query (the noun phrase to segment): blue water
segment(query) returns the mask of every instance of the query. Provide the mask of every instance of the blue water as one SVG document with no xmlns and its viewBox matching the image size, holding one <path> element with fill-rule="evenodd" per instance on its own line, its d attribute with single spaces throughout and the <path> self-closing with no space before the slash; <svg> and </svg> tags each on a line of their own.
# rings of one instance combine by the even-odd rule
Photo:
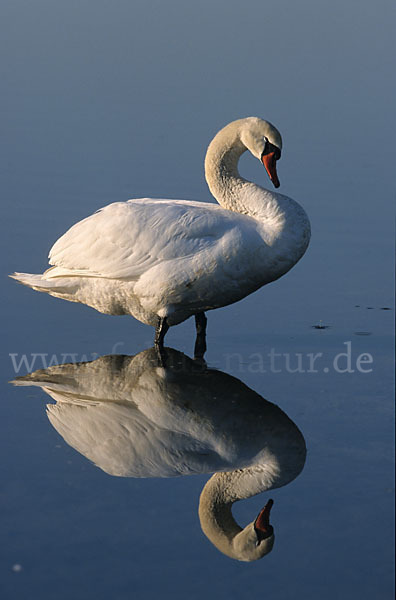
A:
<svg viewBox="0 0 396 600">
<path fill-rule="evenodd" d="M 161 2 L 10 2 L 2 3 L 2 106 L 5 157 L 2 161 L 3 203 L 1 268 L 2 274 L 2 415 L 1 574 L 2 598 L 82 599 L 171 598 L 234 598 L 265 594 L 278 600 L 301 598 L 384 600 L 393 597 L 393 286 L 394 190 L 391 186 L 393 140 L 389 130 L 395 88 L 392 76 L 394 15 L 392 3 L 293 2 L 285 0 L 266 7 L 259 1 L 187 4 L 180 1 Z M 174 478 L 111 477 L 67 444 L 49 423 L 44 406 L 52 400 L 39 387 L 12 387 L 9 380 L 56 363 L 92 360 L 107 354 L 134 355 L 152 346 L 153 330 L 129 317 L 106 317 L 84 306 L 56 300 L 23 287 L 5 277 L 14 271 L 39 272 L 45 269 L 49 246 L 73 223 L 111 201 L 148 196 L 210 200 L 203 176 L 204 149 L 216 131 L 230 120 L 255 114 L 274 122 L 284 137 L 284 149 L 278 170 L 282 191 L 302 203 L 311 220 L 313 235 L 307 254 L 289 274 L 239 303 L 208 314 L 208 365 L 231 375 L 285 412 L 303 434 L 308 453 L 303 472 L 290 484 L 269 493 L 275 502 L 271 518 L 277 536 L 273 551 L 257 563 L 240 563 L 221 554 L 202 533 L 197 514 L 199 495 L 209 476 L 200 474 Z M 166 344 L 192 356 L 194 338 L 192 320 L 169 331 Z M 270 495 L 265 493 L 235 504 L 234 517 L 244 525 L 255 517 Z M 243 176 L 268 185 L 264 169 L 248 155 L 240 162 Z"/>
</svg>

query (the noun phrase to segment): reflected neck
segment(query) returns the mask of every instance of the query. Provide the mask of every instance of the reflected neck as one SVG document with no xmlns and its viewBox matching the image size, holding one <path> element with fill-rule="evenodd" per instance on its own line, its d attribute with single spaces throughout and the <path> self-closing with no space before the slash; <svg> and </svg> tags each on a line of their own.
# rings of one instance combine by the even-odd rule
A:
<svg viewBox="0 0 396 600">
<path fill-rule="evenodd" d="M 199 516 L 202 530 L 211 542 L 224 554 L 235 559 L 244 560 L 238 551 L 238 544 L 242 541 L 238 538 L 247 534 L 246 528 L 242 529 L 235 520 L 232 513 L 233 502 L 250 497 L 277 486 L 276 482 L 279 477 L 279 466 L 275 458 L 268 457 L 267 464 L 262 464 L 257 468 L 246 468 L 231 472 L 223 472 L 214 474 L 209 480 L 201 493 L 199 507 Z"/>
</svg>

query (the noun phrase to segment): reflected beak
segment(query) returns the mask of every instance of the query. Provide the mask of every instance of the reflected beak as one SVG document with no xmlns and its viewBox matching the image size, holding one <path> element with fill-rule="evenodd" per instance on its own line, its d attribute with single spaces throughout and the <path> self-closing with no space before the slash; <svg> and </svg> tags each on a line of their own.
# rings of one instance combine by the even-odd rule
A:
<svg viewBox="0 0 396 600">
<path fill-rule="evenodd" d="M 269 537 L 273 534 L 273 529 L 271 525 L 269 520 L 270 516 L 270 512 L 273 505 L 273 501 L 274 500 L 270 499 L 262 510 L 261 510 L 254 523 L 254 528 L 256 532 L 258 540 L 261 541 Z"/>
<path fill-rule="evenodd" d="M 273 183 L 275 188 L 279 188 L 280 184 L 277 174 L 276 167 L 276 160 L 277 160 L 275 151 L 269 153 L 262 156 L 262 161 L 265 168 L 270 178 Z"/>
</svg>

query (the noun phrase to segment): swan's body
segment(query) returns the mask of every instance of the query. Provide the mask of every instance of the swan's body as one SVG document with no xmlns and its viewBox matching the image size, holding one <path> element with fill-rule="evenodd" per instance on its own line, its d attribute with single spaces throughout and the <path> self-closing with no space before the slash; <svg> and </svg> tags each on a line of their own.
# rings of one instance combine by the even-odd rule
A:
<svg viewBox="0 0 396 600">
<path fill-rule="evenodd" d="M 274 183 L 278 186 L 275 164 L 282 144 L 279 132 L 269 123 L 253 116 L 229 124 L 217 134 L 209 146 L 205 161 L 205 173 L 210 190 L 221 206 L 200 202 L 144 198 L 109 205 L 75 225 L 56 242 L 49 254 L 50 268 L 41 275 L 15 273 L 12 277 L 33 288 L 67 300 L 84 303 L 104 313 L 121 315 L 130 314 L 145 323 L 156 326 L 162 320 L 168 326 L 177 324 L 194 315 L 235 302 L 286 273 L 303 255 L 309 242 L 310 228 L 308 219 L 302 208 L 290 198 L 264 189 L 242 178 L 237 171 L 238 158 L 247 149 L 264 163 Z"/>
<path fill-rule="evenodd" d="M 273 534 L 268 522 L 268 534 L 257 545 L 257 533 L 252 523 L 242 530 L 232 517 L 231 506 L 235 501 L 288 484 L 299 474 L 304 465 L 306 449 L 303 436 L 296 426 L 281 409 L 267 401 L 234 377 L 198 366 L 183 354 L 166 348 L 167 368 L 163 368 L 155 350 L 151 349 L 134 356 L 114 356 L 102 357 L 90 363 L 68 364 L 51 367 L 17 379 L 14 383 L 21 385 L 38 385 L 57 402 L 47 406 L 48 418 L 66 442 L 109 474 L 127 477 L 168 477 L 218 471 L 232 471 L 215 474 L 205 486 L 201 495 L 199 511 L 202 529 L 212 542 L 224 553 L 240 560 L 251 560 L 262 556 L 272 548 Z"/>
</svg>

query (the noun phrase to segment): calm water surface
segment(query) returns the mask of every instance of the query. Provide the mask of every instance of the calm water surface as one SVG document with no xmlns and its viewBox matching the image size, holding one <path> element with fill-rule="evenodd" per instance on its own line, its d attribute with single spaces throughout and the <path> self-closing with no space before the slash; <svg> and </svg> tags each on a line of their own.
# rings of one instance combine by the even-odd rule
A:
<svg viewBox="0 0 396 600">
<path fill-rule="evenodd" d="M 182 3 L 54 3 L 5 2 L 1 11 L 7 57 L 2 70 L 5 158 L 2 164 L 4 199 L 1 264 L 3 309 L 2 413 L 1 582 L 3 599 L 85 599 L 240 597 L 267 595 L 278 600 L 392 598 L 393 504 L 393 288 L 393 190 L 390 185 L 392 143 L 388 124 L 394 89 L 390 70 L 393 9 L 390 4 L 283 2 L 265 10 L 261 2 L 186 5 Z M 313 237 L 306 255 L 288 275 L 235 305 L 208 314 L 208 366 L 212 375 L 175 373 L 166 364 L 125 368 L 130 358 L 99 359 L 105 355 L 139 356 L 152 346 L 153 330 L 128 317 L 106 317 L 86 307 L 46 297 L 5 278 L 12 271 L 41 272 L 50 246 L 70 225 L 107 203 L 142 195 L 209 200 L 202 167 L 205 149 L 213 134 L 228 121 L 251 114 L 272 120 L 284 134 L 284 152 L 278 169 L 283 192 L 300 201 L 311 218 Z M 266 464 L 261 453 L 267 446 L 282 455 L 282 473 L 290 473 L 288 485 L 236 502 L 233 515 L 243 527 L 253 520 L 270 497 L 275 501 L 270 518 L 277 537 L 272 552 L 257 562 L 238 562 L 220 552 L 202 532 L 198 515 L 199 495 L 213 472 Z M 63 393 L 65 384 L 74 407 L 57 421 L 47 419 L 46 406 L 55 402 L 41 387 L 14 387 L 8 381 L 49 366 L 36 380 Z M 167 345 L 191 357 L 195 338 L 192 320 L 169 331 Z M 251 156 L 242 157 L 241 171 L 246 177 L 269 186 L 265 173 Z M 297 468 L 299 446 L 291 439 L 298 428 L 308 451 L 303 469 Z M 67 373 L 67 384 L 54 364 L 96 361 Z M 272 432 L 286 414 L 288 426 L 279 438 Z M 146 393 L 142 401 L 133 384 L 139 375 Z M 152 446 L 133 445 L 137 433 Z M 141 412 L 128 413 L 132 400 Z M 177 433 L 168 433 L 177 421 Z"/>
</svg>

